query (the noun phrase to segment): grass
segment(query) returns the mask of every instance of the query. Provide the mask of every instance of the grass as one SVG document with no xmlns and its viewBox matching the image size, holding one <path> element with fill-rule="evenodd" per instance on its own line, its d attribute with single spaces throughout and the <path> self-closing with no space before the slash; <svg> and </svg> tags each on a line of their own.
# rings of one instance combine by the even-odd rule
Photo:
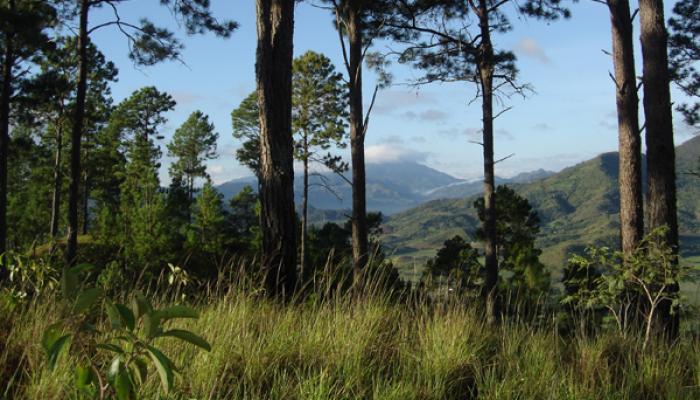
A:
<svg viewBox="0 0 700 400">
<path fill-rule="evenodd" d="M 687 332 L 677 343 L 657 342 L 643 354 L 638 337 L 607 332 L 594 336 L 561 336 L 555 321 L 507 321 L 496 327 L 486 325 L 479 306 L 456 302 L 441 304 L 392 302 L 384 296 L 367 296 L 360 298 L 335 298 L 291 304 L 284 304 L 261 297 L 254 291 L 234 288 L 225 294 L 208 299 L 194 299 L 201 313 L 200 319 L 183 325 L 210 340 L 213 350 L 209 353 L 164 338 L 161 346 L 181 368 L 174 392 L 162 398 L 175 399 L 585 399 L 689 399 L 700 397 L 700 339 Z M 53 372 L 49 371 L 37 338 L 46 327 L 58 318 L 59 302 L 50 295 L 0 315 L 0 391 L 0 398 L 53 399 L 72 398 L 72 359 L 65 353 Z M 140 397 L 145 399 L 158 398 L 160 388 L 153 372 Z"/>
</svg>

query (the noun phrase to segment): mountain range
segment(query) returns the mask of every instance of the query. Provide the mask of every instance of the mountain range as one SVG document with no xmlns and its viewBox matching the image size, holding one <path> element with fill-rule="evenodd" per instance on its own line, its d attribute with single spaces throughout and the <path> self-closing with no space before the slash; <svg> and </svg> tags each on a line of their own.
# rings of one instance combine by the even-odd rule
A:
<svg viewBox="0 0 700 400">
<path fill-rule="evenodd" d="M 402 161 L 400 162 L 373 163 L 367 164 L 366 176 L 367 186 L 367 206 L 369 211 L 379 211 L 386 215 L 397 213 L 417 206 L 431 200 L 447 198 L 461 198 L 482 192 L 484 182 L 459 179 L 416 162 Z M 351 208 L 351 188 L 346 179 L 330 172 L 316 173 L 310 176 L 310 187 L 309 204 L 315 211 L 312 220 L 316 223 L 331 219 L 337 212 L 331 212 L 325 217 L 319 212 L 322 210 L 337 211 L 341 210 L 346 211 Z M 227 199 L 240 192 L 246 185 L 257 189 L 257 181 L 255 177 L 245 177 L 220 184 L 217 188 Z M 526 183 L 549 176 L 554 172 L 540 170 L 528 172 L 509 178 L 497 177 L 497 183 L 503 184 Z M 298 174 L 295 178 L 296 203 L 301 204 L 302 177 Z"/>
<path fill-rule="evenodd" d="M 527 183 L 509 184 L 521 195 L 527 198 L 541 219 L 541 230 L 537 243 L 543 250 L 541 260 L 555 272 L 561 269 L 570 254 L 581 250 L 587 245 L 617 245 L 619 225 L 618 154 L 612 151 L 565 169 L 558 173 Z M 457 234 L 472 239 L 479 223 L 473 203 L 477 196 L 472 196 L 464 198 L 434 200 L 390 217 L 384 227 L 384 242 L 398 264 L 406 267 L 422 265 L 428 257 L 432 257 L 445 240 Z M 700 137 L 696 137 L 678 146 L 676 152 L 679 224 L 681 236 L 681 252 L 684 257 L 700 257 L 700 177 L 687 173 L 700 167 Z"/>
</svg>

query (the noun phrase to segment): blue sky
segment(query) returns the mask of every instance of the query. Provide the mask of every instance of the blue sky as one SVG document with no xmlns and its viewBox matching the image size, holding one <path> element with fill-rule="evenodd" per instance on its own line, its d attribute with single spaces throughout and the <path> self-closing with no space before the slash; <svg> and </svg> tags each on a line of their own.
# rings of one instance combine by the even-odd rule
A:
<svg viewBox="0 0 700 400">
<path fill-rule="evenodd" d="M 556 170 L 590 158 L 602 152 L 615 150 L 617 145 L 614 88 L 608 73 L 612 68 L 612 60 L 602 51 L 610 49 L 610 28 L 607 10 L 602 4 L 584 0 L 572 6 L 572 20 L 549 23 L 515 17 L 513 31 L 495 38 L 496 46 L 514 51 L 517 55 L 521 82 L 530 83 L 536 91 L 525 99 L 517 98 L 507 99 L 504 105 L 514 107 L 496 120 L 496 158 L 515 155 L 496 166 L 496 173 L 504 177 L 540 168 Z M 117 30 L 108 28 L 95 32 L 92 40 L 120 69 L 119 80 L 111 88 L 118 102 L 140 87 L 152 85 L 171 94 L 178 103 L 163 131 L 166 143 L 174 131 L 193 111 L 200 110 L 209 115 L 220 135 L 218 159 L 209 162 L 208 171 L 216 183 L 249 175 L 248 170 L 238 164 L 233 155 L 239 144 L 231 136 L 230 112 L 254 89 L 255 23 L 255 2 L 251 0 L 212 0 L 212 7 L 219 18 L 235 19 L 241 26 L 229 40 L 223 40 L 210 35 L 190 37 L 178 33 L 186 47 L 182 55 L 185 64 L 169 62 L 142 69 L 134 68 L 127 56 L 128 44 Z M 478 138 L 480 119 L 479 103 L 468 104 L 474 95 L 474 85 L 464 83 L 433 84 L 417 88 L 407 84 L 420 74 L 403 66 L 393 65 L 395 81 L 392 87 L 379 92 L 366 141 L 367 161 L 414 160 L 461 178 L 473 179 L 481 176 L 482 163 L 481 146 L 469 142 Z M 296 6 L 295 56 L 310 50 L 325 53 L 343 73 L 340 45 L 328 11 L 315 8 L 307 1 Z M 144 16 L 158 24 L 177 30 L 178 26 L 168 11 L 155 0 L 133 0 L 121 6 L 122 19 L 135 21 Z M 691 132 L 676 115 L 676 143 L 689 139 Z M 101 9 L 94 13 L 91 23 L 96 24 L 110 18 L 110 9 Z M 364 89 L 369 97 L 374 86 L 374 76 L 367 72 Z M 160 176 L 167 183 L 167 167 L 171 161 L 165 158 Z M 638 74 L 641 74 L 641 52 L 637 50 Z M 386 44 L 379 43 L 374 50 L 386 50 Z M 673 90 L 674 99 L 682 100 L 677 92 Z"/>
</svg>

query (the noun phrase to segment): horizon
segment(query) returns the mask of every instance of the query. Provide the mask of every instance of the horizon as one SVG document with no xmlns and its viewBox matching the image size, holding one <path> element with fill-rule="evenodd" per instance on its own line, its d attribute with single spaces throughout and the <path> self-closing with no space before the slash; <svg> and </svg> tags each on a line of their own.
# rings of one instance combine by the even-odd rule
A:
<svg viewBox="0 0 700 400">
<path fill-rule="evenodd" d="M 613 153 L 618 154 L 617 150 L 607 151 L 599 153 L 592 157 L 584 160 L 578 161 L 555 170 L 541 167 L 536 169 L 517 171 L 507 175 L 502 175 L 496 174 L 496 178 L 511 179 L 526 174 L 540 172 L 545 172 L 553 175 L 561 172 L 569 168 L 588 162 L 605 154 Z M 408 160 L 384 160 L 380 162 L 372 161 L 367 161 L 367 165 L 372 165 L 381 164 L 385 165 L 389 164 L 412 163 L 424 166 L 440 173 L 445 174 L 457 180 L 461 183 L 472 183 L 484 180 L 482 176 L 468 179 L 456 177 L 448 172 L 435 168 L 423 162 Z M 214 182 L 215 186 L 221 186 L 232 182 L 256 179 L 252 173 L 244 176 L 234 178 L 221 182 Z M 694 139 L 700 138 L 700 136 L 690 136 L 681 142 L 675 144 L 676 149 L 681 146 Z M 295 176 L 302 172 L 295 169 Z M 641 154 L 645 157 L 646 153 Z M 330 172 L 328 171 L 320 171 L 323 172 Z"/>
<path fill-rule="evenodd" d="M 571 20 L 546 23 L 515 17 L 513 31 L 496 37 L 496 45 L 514 51 L 518 58 L 521 81 L 532 84 L 536 92 L 526 99 L 509 98 L 499 107 L 514 107 L 496 121 L 496 158 L 513 157 L 497 165 L 496 175 L 507 177 L 542 168 L 556 172 L 617 148 L 614 87 L 608 75 L 613 61 L 603 52 L 610 48 L 609 17 L 606 7 L 591 2 L 573 5 Z M 119 81 L 110 86 L 117 103 L 142 86 L 152 85 L 171 94 L 177 102 L 176 110 L 168 114 L 168 123 L 161 130 L 166 139 L 160 143 L 162 149 L 176 128 L 195 110 L 201 110 L 210 117 L 220 135 L 218 150 L 219 158 L 208 162 L 208 171 L 215 185 L 252 174 L 232 156 L 239 145 L 231 136 L 230 112 L 255 88 L 253 72 L 255 45 L 254 3 L 214 0 L 211 7 L 221 19 L 232 18 L 241 24 L 230 40 L 222 40 L 209 35 L 190 38 L 178 33 L 186 47 L 182 56 L 185 63 L 169 62 L 143 69 L 135 69 L 126 56 L 126 43 L 118 31 L 110 29 L 97 31 L 93 41 L 120 69 Z M 410 86 L 417 72 L 395 63 L 390 67 L 396 78 L 393 86 L 379 92 L 367 135 L 366 154 L 368 163 L 386 160 L 412 160 L 460 179 L 481 180 L 482 155 L 480 146 L 470 143 L 479 132 L 479 107 L 466 105 L 474 94 L 473 85 L 460 83 Z M 326 11 L 301 2 L 296 11 L 295 56 L 312 49 L 330 57 L 339 72 L 343 72 L 339 46 L 331 18 Z M 130 2 L 123 5 L 122 17 L 133 20 L 145 15 L 170 28 L 177 28 L 170 15 L 155 2 L 136 6 Z M 696 132 L 683 124 L 679 115 L 674 111 L 676 146 L 693 137 Z M 170 182 L 167 170 L 172 160 L 164 154 L 160 175 L 163 186 Z M 364 81 L 367 92 L 373 89 L 377 77 L 368 70 Z M 92 17 L 96 23 L 107 17 L 108 10 L 102 8 Z M 673 86 L 672 95 L 677 102 L 685 98 Z M 380 43 L 373 48 L 379 51 L 388 49 L 387 43 Z M 638 20 L 635 29 L 635 47 L 638 47 Z M 348 150 L 335 151 L 347 159 Z M 637 57 L 638 70 L 641 71 L 641 57 Z M 667 17 L 673 4 L 666 4 Z M 574 80 L 571 74 L 572 70 L 578 71 Z"/>
</svg>

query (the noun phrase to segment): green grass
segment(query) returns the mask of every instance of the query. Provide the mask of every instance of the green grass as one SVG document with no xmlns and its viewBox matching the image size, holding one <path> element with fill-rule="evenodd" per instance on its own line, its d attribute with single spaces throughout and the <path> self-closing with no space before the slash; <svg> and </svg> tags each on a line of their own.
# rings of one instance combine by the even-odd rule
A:
<svg viewBox="0 0 700 400">
<path fill-rule="evenodd" d="M 612 332 L 592 337 L 561 337 L 554 322 L 508 322 L 496 327 L 486 325 L 478 307 L 461 304 L 406 305 L 375 297 L 351 300 L 347 298 L 286 305 L 258 297 L 252 291 L 232 289 L 227 294 L 200 304 L 201 317 L 182 326 L 200 334 L 211 342 L 213 349 L 208 353 L 165 339 L 161 345 L 182 369 L 176 380 L 176 387 L 169 399 L 470 399 L 517 399 L 691 399 L 700 396 L 700 339 L 687 333 L 675 344 L 655 343 L 646 353 L 642 353 L 640 340 L 633 336 L 624 337 Z M 57 319 L 57 303 L 52 297 L 0 314 L 0 390 L 6 389 L 3 397 L 25 399 L 71 399 L 72 359 L 62 355 L 54 372 L 49 372 L 37 339 L 48 325 Z M 140 396 L 145 399 L 158 398 L 158 378 L 152 375 Z"/>
</svg>

